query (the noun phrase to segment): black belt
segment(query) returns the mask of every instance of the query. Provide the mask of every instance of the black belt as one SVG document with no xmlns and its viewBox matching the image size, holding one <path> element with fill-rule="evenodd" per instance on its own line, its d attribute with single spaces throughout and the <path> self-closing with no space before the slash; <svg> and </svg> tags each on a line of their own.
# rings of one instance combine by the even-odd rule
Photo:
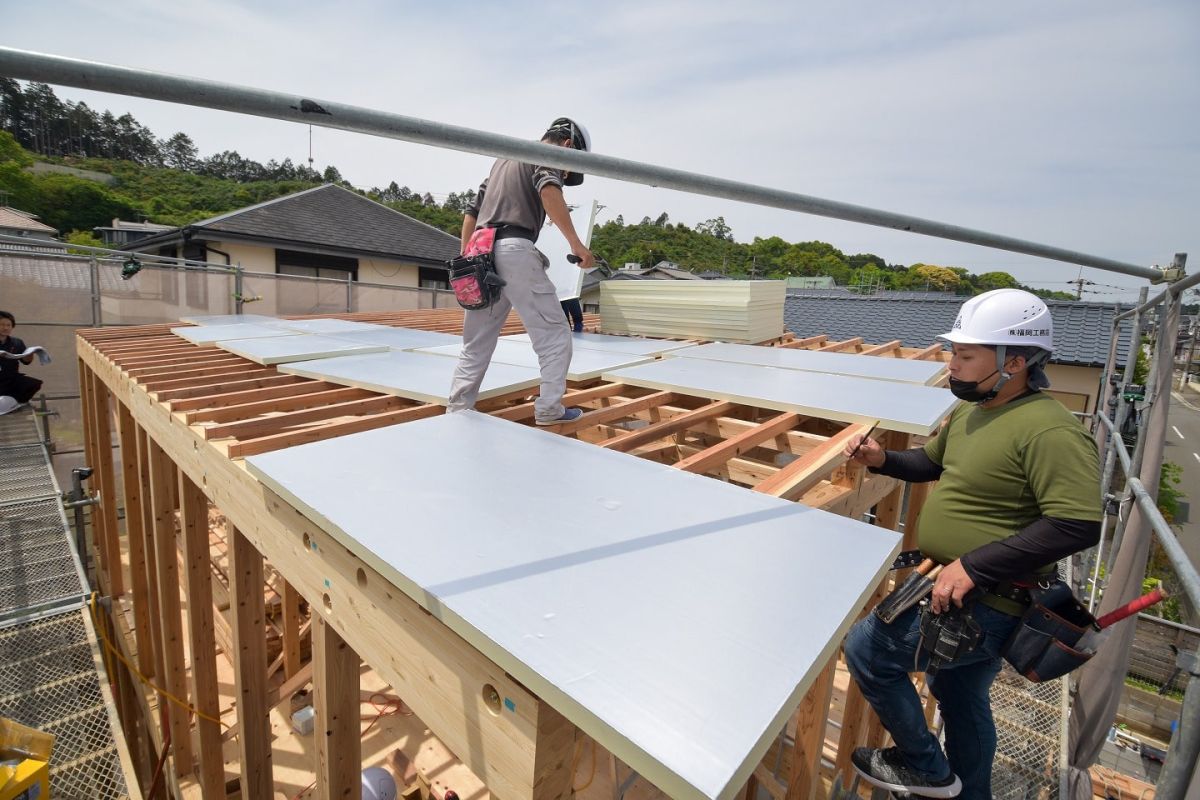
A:
<svg viewBox="0 0 1200 800">
<path fill-rule="evenodd" d="M 1013 601 L 1024 606 L 1031 605 L 1031 599 L 1030 594 L 1027 587 L 1008 581 L 1003 581 L 995 586 L 987 593 L 1001 598 Z"/>
<path fill-rule="evenodd" d="M 535 242 L 536 238 L 533 231 L 519 226 L 511 225 L 501 225 L 493 227 L 496 229 L 495 240 L 514 238 L 524 239 Z"/>
</svg>

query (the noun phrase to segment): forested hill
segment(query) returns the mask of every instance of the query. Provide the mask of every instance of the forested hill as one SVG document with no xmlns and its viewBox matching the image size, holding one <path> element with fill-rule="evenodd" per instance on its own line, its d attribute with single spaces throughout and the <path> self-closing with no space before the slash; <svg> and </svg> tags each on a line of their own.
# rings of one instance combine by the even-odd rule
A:
<svg viewBox="0 0 1200 800">
<path fill-rule="evenodd" d="M 0 79 L 0 203 L 31 212 L 75 243 L 97 244 L 91 229 L 110 224 L 114 218 L 183 225 L 325 183 L 337 183 L 457 236 L 464 211 L 474 199 L 474 190 L 452 193 L 439 203 L 430 192 L 415 191 L 394 181 L 384 188 L 359 189 L 346 182 L 334 165 L 319 171 L 286 159 L 262 164 L 229 150 L 202 158 L 190 137 L 180 131 L 163 140 L 128 114 L 118 116 L 59 99 L 48 85 Z M 692 225 L 671 222 L 666 213 L 627 225 L 621 215 L 596 227 L 592 249 L 615 266 L 635 261 L 647 266 L 666 260 L 697 273 L 712 271 L 736 277 L 832 276 L 839 285 L 856 285 L 871 289 L 914 289 L 974 294 L 991 289 L 1020 285 L 1008 272 L 973 274 L 964 268 L 926 264 L 896 265 L 875 254 L 849 254 L 820 241 L 790 243 L 779 237 L 757 238 L 748 243 L 738 242 L 722 216 Z M 1046 297 L 1072 298 L 1069 293 L 1033 290 Z"/>
</svg>

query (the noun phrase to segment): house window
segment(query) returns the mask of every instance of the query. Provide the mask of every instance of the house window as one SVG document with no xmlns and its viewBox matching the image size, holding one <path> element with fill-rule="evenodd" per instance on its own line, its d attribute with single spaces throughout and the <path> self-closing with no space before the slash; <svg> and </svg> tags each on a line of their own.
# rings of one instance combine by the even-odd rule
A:
<svg viewBox="0 0 1200 800">
<path fill-rule="evenodd" d="M 349 311 L 352 300 L 347 296 L 346 283 L 357 280 L 358 260 L 354 258 L 281 250 L 276 249 L 276 273 L 282 276 L 294 276 L 298 278 L 321 278 L 321 281 L 281 279 L 277 281 L 278 288 L 276 313 L 280 315 L 330 313 Z"/>
<path fill-rule="evenodd" d="M 447 269 L 436 267 L 419 267 L 419 288 L 448 290 L 450 288 Z"/>
</svg>

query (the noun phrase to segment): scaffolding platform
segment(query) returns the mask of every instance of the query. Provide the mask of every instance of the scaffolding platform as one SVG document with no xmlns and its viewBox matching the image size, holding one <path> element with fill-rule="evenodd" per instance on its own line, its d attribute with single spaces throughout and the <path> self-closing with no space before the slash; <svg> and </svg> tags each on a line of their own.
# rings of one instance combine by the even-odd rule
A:
<svg viewBox="0 0 1200 800">
<path fill-rule="evenodd" d="M 0 459 L 5 464 L 0 474 L 0 715 L 56 736 L 50 767 L 50 787 L 54 798 L 113 800 L 130 797 L 127 779 L 132 773 L 95 630 L 86 605 L 88 586 L 62 506 L 59 490 L 34 412 L 26 409 L 0 417 Z"/>
</svg>

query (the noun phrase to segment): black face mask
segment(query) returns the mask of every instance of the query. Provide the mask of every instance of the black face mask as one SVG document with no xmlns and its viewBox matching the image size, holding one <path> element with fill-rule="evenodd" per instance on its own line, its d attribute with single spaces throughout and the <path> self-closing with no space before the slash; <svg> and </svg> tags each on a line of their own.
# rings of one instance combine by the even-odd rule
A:
<svg viewBox="0 0 1200 800">
<path fill-rule="evenodd" d="M 950 377 L 949 382 L 949 389 L 955 397 L 967 402 L 977 403 L 991 399 L 995 396 L 996 390 L 982 391 L 978 389 L 979 383 L 986 381 L 999 372 L 996 370 L 981 381 L 963 381 Z"/>
</svg>

